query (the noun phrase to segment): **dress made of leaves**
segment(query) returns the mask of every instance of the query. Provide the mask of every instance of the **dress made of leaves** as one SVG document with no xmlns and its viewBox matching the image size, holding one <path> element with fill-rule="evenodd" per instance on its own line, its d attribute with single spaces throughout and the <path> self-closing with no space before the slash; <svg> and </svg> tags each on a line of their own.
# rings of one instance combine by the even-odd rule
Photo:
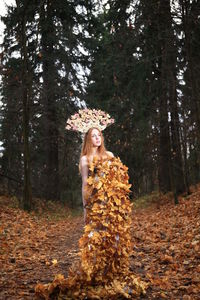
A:
<svg viewBox="0 0 200 300">
<path fill-rule="evenodd" d="M 68 278 L 66 280 L 62 275 L 58 275 L 51 284 L 45 285 L 37 285 L 36 290 L 36 294 L 45 297 L 46 294 L 46 299 L 53 299 L 50 295 L 56 292 L 54 299 L 104 299 L 133 298 L 145 292 L 145 284 L 136 277 L 129 269 L 129 257 L 132 248 L 130 231 L 131 221 L 131 205 L 128 197 L 130 190 L 129 179 L 126 166 L 122 164 L 119 158 L 113 158 L 108 160 L 94 160 L 89 169 L 89 174 L 85 196 L 87 213 L 87 217 L 83 235 L 79 241 L 80 251 L 80 261 L 70 269 Z"/>
</svg>

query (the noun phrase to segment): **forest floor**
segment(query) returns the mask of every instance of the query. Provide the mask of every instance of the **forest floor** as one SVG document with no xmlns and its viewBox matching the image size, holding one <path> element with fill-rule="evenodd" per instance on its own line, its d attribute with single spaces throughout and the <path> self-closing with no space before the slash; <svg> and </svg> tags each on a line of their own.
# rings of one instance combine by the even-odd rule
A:
<svg viewBox="0 0 200 300">
<path fill-rule="evenodd" d="M 131 270 L 149 284 L 147 294 L 140 299 L 160 299 L 191 300 L 200 299 L 200 186 L 194 189 L 190 196 L 179 198 L 179 205 L 174 205 L 173 200 L 170 195 L 164 197 L 152 196 L 149 205 L 147 199 L 136 203 L 133 212 L 132 234 L 133 246 L 131 257 Z M 15 206 L 16 199 L 4 196 L 0 196 L 0 300 L 35 299 L 34 288 L 38 282 L 43 283 L 51 282 L 56 274 L 62 274 L 67 277 L 68 268 L 78 257 L 78 241 L 83 232 L 83 215 L 72 216 L 67 208 L 61 208 L 57 215 L 42 208 L 36 213 L 28 214 Z M 59 206 L 52 203 L 52 208 Z M 44 202 L 40 207 L 45 207 Z"/>
</svg>

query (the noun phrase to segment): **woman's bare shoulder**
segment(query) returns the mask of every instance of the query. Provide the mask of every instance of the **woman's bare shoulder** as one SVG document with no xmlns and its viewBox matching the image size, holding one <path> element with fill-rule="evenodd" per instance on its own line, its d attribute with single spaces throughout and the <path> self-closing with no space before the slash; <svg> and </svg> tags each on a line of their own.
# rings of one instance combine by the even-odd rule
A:
<svg viewBox="0 0 200 300">
<path fill-rule="evenodd" d="M 114 154 L 112 152 L 108 151 L 106 151 L 107 155 L 111 158 L 115 157 L 114 156 Z"/>
<path fill-rule="evenodd" d="M 88 160 L 86 155 L 82 156 L 80 160 L 80 164 L 83 166 L 83 165 L 87 165 L 88 164 Z"/>
</svg>

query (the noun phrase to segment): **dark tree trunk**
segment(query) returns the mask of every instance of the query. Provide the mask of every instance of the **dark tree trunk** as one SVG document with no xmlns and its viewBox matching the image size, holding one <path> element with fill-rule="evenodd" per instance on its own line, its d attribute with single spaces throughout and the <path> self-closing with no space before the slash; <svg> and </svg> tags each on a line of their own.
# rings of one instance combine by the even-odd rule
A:
<svg viewBox="0 0 200 300">
<path fill-rule="evenodd" d="M 165 25 L 164 12 L 162 7 L 158 3 L 158 27 L 159 27 L 158 31 L 158 35 L 159 57 L 160 55 L 158 67 L 159 71 L 158 72 L 160 79 L 160 96 L 159 103 L 160 125 L 159 152 L 159 166 L 158 173 L 159 185 L 160 191 L 165 193 L 171 190 L 172 185 L 172 181 L 171 174 L 172 176 L 171 159 L 171 149 L 169 127 L 168 114 L 169 110 L 168 103 L 168 92 L 167 75 L 168 77 L 167 70 L 167 55 L 166 48 L 165 29 Z"/>
<path fill-rule="evenodd" d="M 23 199 L 23 203 L 24 209 L 30 211 L 32 207 L 32 195 L 31 178 L 30 173 L 31 175 L 30 157 L 29 140 L 29 129 L 30 107 L 29 99 L 30 91 L 30 74 L 28 68 L 27 44 L 26 33 L 26 8 L 28 4 L 26 2 L 24 6 L 24 11 L 23 18 L 21 22 L 21 48 L 22 70 L 22 91 L 23 113 L 23 125 L 22 123 L 23 131 L 23 138 L 24 148 L 23 152 L 24 172 L 24 184 Z"/>
<path fill-rule="evenodd" d="M 173 190 L 175 198 L 175 204 L 177 201 L 177 195 L 185 191 L 185 183 L 183 171 L 183 166 L 181 149 L 180 136 L 180 127 L 179 122 L 178 107 L 177 103 L 178 99 L 177 94 L 176 63 L 177 50 L 175 44 L 175 40 L 173 32 L 171 15 L 170 8 L 170 0 L 160 2 L 159 10 L 160 12 L 160 22 L 161 52 L 162 62 L 161 69 L 162 87 L 163 97 L 161 97 L 160 107 L 161 121 L 161 134 L 160 143 L 161 150 L 164 146 L 165 151 L 161 152 L 161 157 L 164 161 L 166 158 L 165 166 L 166 168 L 167 164 L 171 174 L 171 189 Z M 169 129 L 169 117 L 168 113 L 170 113 L 171 120 Z M 163 131 L 165 132 L 163 138 Z M 166 145 L 162 145 L 163 142 Z"/>
<path fill-rule="evenodd" d="M 183 171 L 183 165 L 181 149 L 180 136 L 180 129 L 178 113 L 177 102 L 177 97 L 174 97 L 174 95 L 171 95 L 170 101 L 171 111 L 171 124 L 172 154 L 172 158 L 173 174 L 175 182 L 175 187 L 177 195 L 181 194 L 182 193 L 186 190 L 185 183 L 185 177 Z M 174 90 L 174 94 L 176 95 L 176 87 Z"/>
<path fill-rule="evenodd" d="M 185 126 L 186 120 L 184 120 L 184 126 L 183 124 L 182 129 L 180 133 L 181 133 L 181 139 L 182 143 L 183 153 L 184 161 L 183 159 L 184 164 L 183 169 L 184 167 L 185 182 L 187 194 L 190 194 L 189 179 L 189 169 L 187 157 L 188 148 L 187 145 L 187 141 L 186 124 Z"/>
<path fill-rule="evenodd" d="M 41 20 L 42 42 L 43 75 L 43 120 L 45 141 L 44 146 L 45 164 L 44 168 L 45 172 L 44 185 L 44 194 L 45 198 L 50 199 L 59 199 L 60 197 L 59 170 L 58 169 L 59 164 L 58 151 L 58 125 L 56 105 L 56 75 L 55 56 L 53 55 L 54 49 L 54 44 L 53 40 L 55 34 L 54 29 L 53 16 L 52 5 L 51 1 L 47 0 L 43 5 L 41 12 Z"/>
<path fill-rule="evenodd" d="M 170 150 L 170 144 L 169 129 L 168 118 L 167 101 L 166 97 L 163 93 L 160 98 L 160 130 L 159 151 L 159 168 L 158 173 L 159 185 L 160 191 L 165 193 L 171 190 L 171 179 L 170 181 L 171 175 L 171 171 Z M 164 91 L 164 86 L 163 89 Z"/>
</svg>

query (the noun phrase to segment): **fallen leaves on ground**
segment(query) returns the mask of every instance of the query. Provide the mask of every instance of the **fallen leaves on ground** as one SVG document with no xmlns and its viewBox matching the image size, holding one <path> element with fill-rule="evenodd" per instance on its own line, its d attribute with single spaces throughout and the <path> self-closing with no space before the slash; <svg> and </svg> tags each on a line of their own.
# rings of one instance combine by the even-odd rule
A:
<svg viewBox="0 0 200 300">
<path fill-rule="evenodd" d="M 200 221 L 200 187 L 195 191 L 191 195 L 186 198 L 179 198 L 179 205 L 174 205 L 172 201 L 169 203 L 166 198 L 166 203 L 159 207 L 154 207 L 142 210 L 138 210 L 133 213 L 133 223 L 132 227 L 133 237 L 133 242 L 134 246 L 132 256 L 132 268 L 137 270 L 143 273 L 144 278 L 148 278 L 152 290 L 149 295 L 149 299 L 200 299 Z"/>
<path fill-rule="evenodd" d="M 17 208 L 8 207 L 10 201 L 9 197 L 2 196 L 0 199 L 0 284 L 0 300 L 9 299 L 34 299 L 35 285 L 39 282 L 49 282 L 57 274 L 62 272 L 66 276 L 68 268 L 72 261 L 76 260 L 78 256 L 77 242 L 82 232 L 82 217 L 70 218 L 69 216 L 65 219 L 57 221 L 29 214 Z"/>
<path fill-rule="evenodd" d="M 180 204 L 175 206 L 171 200 L 166 198 L 164 204 L 143 209 L 138 209 L 133 212 L 132 234 L 133 246 L 130 266 L 133 271 L 149 283 L 149 289 L 143 299 L 160 299 L 193 300 L 200 299 L 199 291 L 200 285 L 200 187 L 187 197 L 179 199 Z M 37 282 L 46 283 L 52 281 L 56 274 L 63 274 L 66 279 L 70 265 L 77 259 L 78 241 L 83 232 L 83 217 L 68 218 L 57 221 L 51 221 L 31 215 L 18 209 L 7 207 L 6 203 L 0 207 L 0 264 L 1 268 L 0 279 L 0 299 L 16 300 L 21 299 L 34 299 L 34 289 Z"/>
</svg>

